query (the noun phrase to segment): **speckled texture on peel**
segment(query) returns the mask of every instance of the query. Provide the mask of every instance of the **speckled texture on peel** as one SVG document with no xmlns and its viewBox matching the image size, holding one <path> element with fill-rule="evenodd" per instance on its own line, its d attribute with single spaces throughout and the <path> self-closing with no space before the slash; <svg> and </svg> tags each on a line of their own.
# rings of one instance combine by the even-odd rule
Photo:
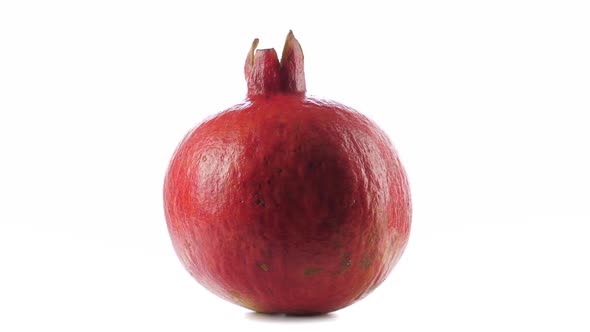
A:
<svg viewBox="0 0 590 332">
<path fill-rule="evenodd" d="M 225 299 L 260 312 L 283 312 L 300 314 L 328 312 L 347 306 L 366 295 L 384 280 L 403 252 L 408 240 L 411 220 L 411 206 L 409 188 L 404 170 L 390 141 L 378 127 L 361 114 L 338 103 L 303 96 L 278 94 L 268 97 L 253 98 L 206 121 L 189 133 L 179 146 L 171 162 L 165 182 L 164 194 L 166 219 L 175 250 L 188 271 L 203 285 Z"/>
</svg>

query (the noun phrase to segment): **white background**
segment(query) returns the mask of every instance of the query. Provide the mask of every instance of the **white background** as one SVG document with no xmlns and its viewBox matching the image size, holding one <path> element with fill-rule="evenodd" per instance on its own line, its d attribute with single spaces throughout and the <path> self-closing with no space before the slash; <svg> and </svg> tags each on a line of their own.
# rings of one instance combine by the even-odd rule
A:
<svg viewBox="0 0 590 332">
<path fill-rule="evenodd" d="M 421 1 L 375 2 L 235 1 L 0 1 L 0 331 L 272 331 L 279 330 L 498 331 L 588 331 L 590 327 L 590 6 L 587 1 Z M 304 318 L 257 315 L 219 299 L 197 284 L 180 265 L 172 249 L 163 217 L 162 183 L 169 158 L 184 134 L 198 122 L 244 99 L 243 62 L 253 37 L 261 37 L 261 46 L 281 49 L 288 29 L 293 29 L 305 51 L 308 92 L 337 100 L 368 115 L 390 134 L 408 171 L 414 200 L 413 230 L 408 250 L 388 280 L 369 297 L 350 307 L 327 316 Z"/>
</svg>

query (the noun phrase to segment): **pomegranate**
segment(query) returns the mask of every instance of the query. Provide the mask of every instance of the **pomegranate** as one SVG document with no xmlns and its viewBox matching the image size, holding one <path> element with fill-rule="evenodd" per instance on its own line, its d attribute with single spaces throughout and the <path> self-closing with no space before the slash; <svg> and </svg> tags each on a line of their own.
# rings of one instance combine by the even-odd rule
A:
<svg viewBox="0 0 590 332">
<path fill-rule="evenodd" d="M 289 31 L 280 63 L 274 49 L 257 49 L 258 39 L 254 42 L 247 56 L 245 70 L 248 92 L 246 100 L 207 120 L 188 133 L 173 155 L 164 183 L 164 204 L 168 229 L 177 255 L 190 274 L 205 287 L 222 298 L 255 311 L 269 313 L 312 314 L 331 312 L 347 306 L 362 298 L 382 283 L 401 256 L 408 242 L 411 220 L 410 192 L 405 172 L 389 139 L 375 124 L 357 111 L 336 102 L 306 96 L 302 49 L 293 34 Z"/>
</svg>

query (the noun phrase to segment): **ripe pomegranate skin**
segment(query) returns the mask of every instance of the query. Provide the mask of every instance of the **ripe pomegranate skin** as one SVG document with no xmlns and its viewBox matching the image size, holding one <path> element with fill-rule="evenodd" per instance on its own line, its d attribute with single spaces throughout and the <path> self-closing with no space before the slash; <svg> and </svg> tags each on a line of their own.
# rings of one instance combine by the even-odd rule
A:
<svg viewBox="0 0 590 332">
<path fill-rule="evenodd" d="M 283 54 L 283 62 L 279 63 L 274 50 L 258 50 L 254 56 L 255 42 L 245 65 L 250 95 L 245 101 L 204 122 L 189 133 L 178 147 L 172 159 L 165 179 L 164 194 L 166 220 L 174 248 L 182 263 L 195 279 L 214 293 L 227 300 L 258 312 L 301 314 L 327 313 L 345 307 L 362 298 L 382 283 L 401 256 L 408 242 L 411 220 L 410 192 L 405 172 L 389 139 L 375 124 L 353 109 L 335 102 L 306 96 L 303 72 L 303 56 L 299 45 L 290 32 Z"/>
</svg>

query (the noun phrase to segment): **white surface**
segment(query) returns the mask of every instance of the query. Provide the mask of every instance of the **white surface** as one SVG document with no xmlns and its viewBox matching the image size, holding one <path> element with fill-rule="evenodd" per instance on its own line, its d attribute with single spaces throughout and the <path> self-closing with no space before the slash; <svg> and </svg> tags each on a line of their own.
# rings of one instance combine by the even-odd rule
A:
<svg viewBox="0 0 590 332">
<path fill-rule="evenodd" d="M 0 331 L 211 331 L 221 329 L 247 331 L 306 330 L 473 331 L 588 331 L 590 307 L 590 174 L 590 6 L 587 1 L 511 1 L 483 2 L 467 1 L 353 2 L 246 2 L 144 1 L 2 1 L 0 9 Z M 240 101 L 246 92 L 241 68 L 252 38 L 261 37 L 261 47 L 275 47 L 280 52 L 287 29 L 293 29 L 305 52 L 309 92 L 341 101 L 372 117 L 392 136 L 409 173 L 414 203 L 413 233 L 405 255 L 388 280 L 370 296 L 355 305 L 328 316 L 305 319 L 255 315 L 216 298 L 194 282 L 182 268 L 171 249 L 163 216 L 161 188 L 168 161 L 177 143 L 195 123 Z"/>
</svg>

